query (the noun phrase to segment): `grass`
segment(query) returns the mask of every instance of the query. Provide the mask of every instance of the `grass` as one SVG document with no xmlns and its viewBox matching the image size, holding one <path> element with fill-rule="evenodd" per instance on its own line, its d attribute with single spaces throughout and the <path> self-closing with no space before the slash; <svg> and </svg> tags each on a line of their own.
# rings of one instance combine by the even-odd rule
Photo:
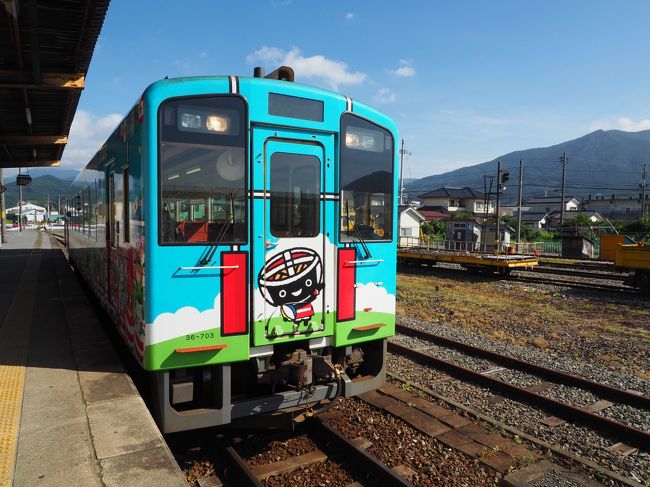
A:
<svg viewBox="0 0 650 487">
<path fill-rule="evenodd" d="M 583 293 L 553 293 L 518 283 L 469 277 L 460 273 L 458 278 L 432 274 L 398 273 L 397 308 L 398 315 L 407 315 L 426 321 L 477 333 L 507 343 L 533 346 L 543 351 L 567 353 L 578 360 L 596 361 L 618 370 L 629 370 L 641 378 L 647 379 L 650 374 L 650 306 L 640 298 L 638 303 L 634 301 L 611 302 L 601 296 L 590 297 Z"/>
</svg>

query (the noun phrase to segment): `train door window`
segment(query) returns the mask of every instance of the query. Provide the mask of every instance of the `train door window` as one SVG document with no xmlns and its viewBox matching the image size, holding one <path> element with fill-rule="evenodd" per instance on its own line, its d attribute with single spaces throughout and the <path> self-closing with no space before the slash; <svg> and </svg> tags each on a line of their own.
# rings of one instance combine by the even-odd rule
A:
<svg viewBox="0 0 650 487">
<path fill-rule="evenodd" d="M 123 215 L 124 227 L 123 232 L 124 242 L 127 243 L 130 241 L 130 222 L 129 199 L 129 169 L 124 167 L 123 174 Z"/>
<path fill-rule="evenodd" d="M 279 237 L 312 237 L 319 234 L 320 213 L 320 161 L 318 156 L 277 152 L 272 154 L 270 161 L 270 227 L 272 235 Z"/>
<path fill-rule="evenodd" d="M 392 230 L 394 183 L 394 146 L 392 133 L 370 122 L 350 114 L 344 114 L 341 119 L 340 183 L 340 241 L 345 242 L 357 241 L 361 235 L 362 239 L 388 241 L 392 240 Z"/>
</svg>

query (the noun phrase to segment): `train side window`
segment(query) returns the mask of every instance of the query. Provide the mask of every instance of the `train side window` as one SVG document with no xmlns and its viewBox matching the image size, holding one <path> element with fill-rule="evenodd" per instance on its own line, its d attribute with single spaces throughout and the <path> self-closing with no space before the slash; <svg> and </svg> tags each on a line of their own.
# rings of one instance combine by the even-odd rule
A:
<svg viewBox="0 0 650 487">
<path fill-rule="evenodd" d="M 364 240 L 392 241 L 394 180 L 394 143 L 392 135 L 388 130 L 351 114 L 344 114 L 341 119 L 340 183 L 340 242 L 356 242 L 360 235 Z"/>
<path fill-rule="evenodd" d="M 123 217 L 124 227 L 123 232 L 124 238 L 124 242 L 127 243 L 130 241 L 130 222 L 129 199 L 129 169 L 124 167 L 123 174 Z"/>
</svg>

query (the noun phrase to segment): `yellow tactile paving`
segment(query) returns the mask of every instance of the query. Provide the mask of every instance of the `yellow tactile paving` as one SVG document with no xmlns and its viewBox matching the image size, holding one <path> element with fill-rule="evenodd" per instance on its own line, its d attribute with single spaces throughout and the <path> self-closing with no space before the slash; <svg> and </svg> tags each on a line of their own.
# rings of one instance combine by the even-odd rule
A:
<svg viewBox="0 0 650 487">
<path fill-rule="evenodd" d="M 33 252 L 30 256 L 20 281 L 13 301 L 9 309 L 4 323 L 0 331 L 0 487 L 9 487 L 13 482 L 13 477 L 21 415 L 25 373 L 25 368 L 37 282 L 38 272 L 40 264 L 40 253 Z M 36 244 L 36 248 L 40 247 L 41 237 L 39 233 Z"/>
</svg>

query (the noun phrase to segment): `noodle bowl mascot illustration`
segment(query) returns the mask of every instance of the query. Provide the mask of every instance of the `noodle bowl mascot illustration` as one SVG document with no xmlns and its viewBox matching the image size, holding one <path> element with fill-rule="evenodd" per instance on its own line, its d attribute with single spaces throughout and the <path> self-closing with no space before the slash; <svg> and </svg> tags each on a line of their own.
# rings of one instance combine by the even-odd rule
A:
<svg viewBox="0 0 650 487">
<path fill-rule="evenodd" d="M 322 264 L 319 255 L 309 248 L 292 248 L 279 253 L 268 260 L 258 275 L 258 282 L 260 290 L 265 300 L 272 305 L 280 307 L 281 314 L 285 321 L 291 321 L 297 324 L 302 323 L 307 324 L 314 314 L 312 303 L 318 296 L 323 288 Z"/>
</svg>

